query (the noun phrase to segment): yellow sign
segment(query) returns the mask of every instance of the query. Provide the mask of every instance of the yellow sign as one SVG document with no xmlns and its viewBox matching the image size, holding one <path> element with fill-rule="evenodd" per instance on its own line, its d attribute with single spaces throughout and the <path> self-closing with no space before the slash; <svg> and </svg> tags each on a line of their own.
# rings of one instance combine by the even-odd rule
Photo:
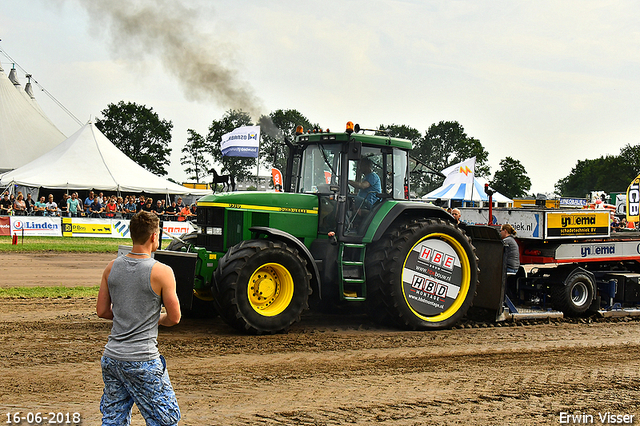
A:
<svg viewBox="0 0 640 426">
<path fill-rule="evenodd" d="M 626 216 L 627 222 L 640 222 L 640 174 L 631 182 L 627 190 L 626 197 Z"/>
<path fill-rule="evenodd" d="M 78 223 L 74 222 L 71 218 L 63 218 L 63 236 L 73 236 L 73 234 L 106 234 L 110 235 L 112 232 L 112 225 L 108 223 Z"/>
<path fill-rule="evenodd" d="M 585 237 L 610 236 L 610 214 L 609 210 L 597 211 L 591 211 L 569 212 L 550 212 L 546 213 L 546 238 L 576 238 Z"/>
</svg>

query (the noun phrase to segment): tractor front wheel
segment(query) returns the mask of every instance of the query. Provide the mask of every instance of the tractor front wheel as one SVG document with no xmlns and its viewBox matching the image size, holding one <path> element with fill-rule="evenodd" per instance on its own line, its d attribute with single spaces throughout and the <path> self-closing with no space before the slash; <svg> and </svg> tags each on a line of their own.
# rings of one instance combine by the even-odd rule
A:
<svg viewBox="0 0 640 426">
<path fill-rule="evenodd" d="M 284 332 L 294 323 L 300 320 L 301 313 L 308 308 L 308 300 L 311 293 L 311 275 L 307 269 L 306 262 L 294 248 L 290 247 L 283 242 L 264 239 L 244 241 L 233 247 L 222 257 L 215 273 L 214 300 L 221 316 L 229 325 L 241 331 L 256 334 Z"/>
</svg>

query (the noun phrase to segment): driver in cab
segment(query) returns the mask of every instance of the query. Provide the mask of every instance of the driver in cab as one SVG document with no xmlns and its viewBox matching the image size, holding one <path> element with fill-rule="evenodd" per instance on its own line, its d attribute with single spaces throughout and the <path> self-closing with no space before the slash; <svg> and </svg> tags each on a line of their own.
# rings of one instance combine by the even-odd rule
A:
<svg viewBox="0 0 640 426">
<path fill-rule="evenodd" d="M 348 184 L 359 190 L 356 197 L 356 202 L 358 206 L 362 206 L 366 208 L 371 208 L 378 200 L 377 194 L 381 192 L 381 182 L 379 176 L 372 171 L 372 166 L 371 161 L 367 158 L 362 158 L 359 162 L 358 169 L 359 171 L 358 176 L 364 175 L 361 181 L 348 180 Z"/>
</svg>

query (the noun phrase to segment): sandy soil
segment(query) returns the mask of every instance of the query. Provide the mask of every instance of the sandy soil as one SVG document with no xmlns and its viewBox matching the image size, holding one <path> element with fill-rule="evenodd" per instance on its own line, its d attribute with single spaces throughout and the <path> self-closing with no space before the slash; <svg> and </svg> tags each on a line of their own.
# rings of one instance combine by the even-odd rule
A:
<svg viewBox="0 0 640 426">
<path fill-rule="evenodd" d="M 593 418 L 593 424 L 601 424 L 599 414 L 634 415 L 634 424 L 640 424 L 640 320 L 622 319 L 614 321 L 552 322 L 530 325 L 488 325 L 433 332 L 407 332 L 375 326 L 361 316 L 323 316 L 309 314 L 287 334 L 271 336 L 240 336 L 217 319 L 206 320 L 185 319 L 177 327 L 161 329 L 159 339 L 183 413 L 182 425 L 544 425 L 561 424 L 561 413 L 569 412 Z M 80 412 L 85 426 L 100 424 L 99 401 L 102 389 L 99 359 L 111 325 L 94 314 L 95 299 L 0 300 L 0 422 L 5 423 L 9 412 Z M 109 256 L 55 255 L 26 260 L 14 255 L 0 257 L 2 285 L 15 285 L 15 276 L 24 285 L 59 281 L 69 285 L 95 285 Z M 142 417 L 134 410 L 133 425 L 145 425 Z M 67 280 L 70 271 L 83 279 Z"/>
</svg>

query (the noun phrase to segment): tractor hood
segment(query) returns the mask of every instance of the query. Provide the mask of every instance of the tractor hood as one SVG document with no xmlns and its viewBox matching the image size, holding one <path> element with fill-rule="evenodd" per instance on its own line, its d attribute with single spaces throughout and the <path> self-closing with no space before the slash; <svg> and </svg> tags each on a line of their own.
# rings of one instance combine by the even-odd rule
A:
<svg viewBox="0 0 640 426">
<path fill-rule="evenodd" d="M 198 207 L 220 207 L 245 210 L 303 213 L 317 214 L 318 210 L 318 197 L 313 194 L 305 194 L 277 192 L 243 191 L 208 195 L 199 199 L 197 203 Z"/>
</svg>

